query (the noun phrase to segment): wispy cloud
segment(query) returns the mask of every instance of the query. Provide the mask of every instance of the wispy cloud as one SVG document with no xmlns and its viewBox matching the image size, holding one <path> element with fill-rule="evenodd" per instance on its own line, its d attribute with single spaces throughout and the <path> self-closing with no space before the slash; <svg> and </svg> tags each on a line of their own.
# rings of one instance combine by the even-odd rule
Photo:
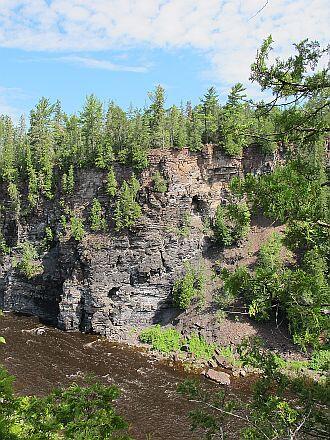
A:
<svg viewBox="0 0 330 440">
<path fill-rule="evenodd" d="M 271 32 L 276 42 L 278 55 L 286 55 L 291 43 L 306 38 L 317 39 L 323 43 L 329 40 L 330 9 L 328 0 L 270 0 L 264 8 L 265 0 L 232 1 L 218 0 L 97 0 L 0 0 L 0 46 L 43 51 L 89 52 L 140 47 L 148 48 L 177 49 L 189 47 L 199 51 L 205 55 L 209 63 L 208 70 L 220 84 L 229 84 L 248 77 L 249 67 L 262 40 Z M 138 72 L 145 71 L 143 67 L 126 67 L 97 59 L 70 55 L 61 57 L 63 61 L 78 63 L 87 67 L 113 70 Z"/>
<path fill-rule="evenodd" d="M 25 93 L 19 88 L 11 88 L 5 87 L 0 85 L 0 115 L 3 114 L 10 116 L 14 121 L 18 121 L 19 118 L 22 112 L 19 107 L 21 106 L 15 104 L 19 103 L 27 97 Z"/>
<path fill-rule="evenodd" d="M 143 73 L 148 72 L 149 66 L 129 66 L 121 64 L 113 63 L 107 60 L 102 60 L 95 58 L 81 56 L 71 55 L 63 56 L 50 59 L 53 60 L 64 62 L 72 63 L 83 66 L 88 68 L 97 69 L 110 70 L 108 71 L 126 72 Z"/>
</svg>

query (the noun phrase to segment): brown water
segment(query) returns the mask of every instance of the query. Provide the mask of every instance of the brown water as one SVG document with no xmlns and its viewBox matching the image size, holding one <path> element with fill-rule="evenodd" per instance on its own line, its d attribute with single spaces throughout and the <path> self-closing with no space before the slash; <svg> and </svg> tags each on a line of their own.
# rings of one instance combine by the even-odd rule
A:
<svg viewBox="0 0 330 440">
<path fill-rule="evenodd" d="M 6 314 L 0 318 L 0 334 L 6 338 L 6 345 L 0 346 L 0 362 L 16 377 L 15 388 L 17 393 L 41 395 L 56 387 L 70 384 L 83 375 L 92 374 L 104 381 L 116 385 L 123 391 L 117 405 L 119 411 L 130 424 L 130 434 L 137 440 L 186 440 L 201 439 L 201 434 L 190 432 L 188 414 L 194 405 L 176 393 L 177 384 L 189 376 L 189 374 L 166 365 L 130 347 L 112 343 L 96 336 L 77 333 L 68 333 L 42 325 L 34 318 Z M 35 329 L 41 327 L 45 329 L 44 334 L 36 334 Z M 217 385 L 208 382 L 206 386 L 217 389 Z"/>
</svg>

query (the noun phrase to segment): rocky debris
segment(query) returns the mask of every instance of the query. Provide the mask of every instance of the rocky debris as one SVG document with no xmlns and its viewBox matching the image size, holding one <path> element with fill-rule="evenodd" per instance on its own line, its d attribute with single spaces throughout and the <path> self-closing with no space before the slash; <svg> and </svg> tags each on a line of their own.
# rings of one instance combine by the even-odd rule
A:
<svg viewBox="0 0 330 440">
<path fill-rule="evenodd" d="M 224 372 L 220 371 L 212 370 L 214 369 L 210 369 L 206 371 L 205 376 L 205 377 L 222 385 L 224 385 L 229 386 L 231 382 L 230 379 L 230 375 Z"/>
<path fill-rule="evenodd" d="M 29 329 L 25 330 L 25 329 L 21 331 L 24 333 L 28 333 L 38 335 L 42 335 L 46 333 L 47 329 L 47 327 L 39 327 L 37 328 Z"/>
</svg>

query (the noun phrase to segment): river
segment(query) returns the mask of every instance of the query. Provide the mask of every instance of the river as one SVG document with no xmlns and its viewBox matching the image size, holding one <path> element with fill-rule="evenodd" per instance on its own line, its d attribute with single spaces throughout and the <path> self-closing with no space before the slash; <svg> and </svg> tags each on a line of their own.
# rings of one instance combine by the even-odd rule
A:
<svg viewBox="0 0 330 440">
<path fill-rule="evenodd" d="M 0 347 L 0 362 L 16 377 L 15 388 L 17 393 L 25 395 L 43 395 L 55 387 L 67 385 L 85 375 L 92 374 L 104 381 L 116 385 L 122 390 L 122 394 L 116 405 L 119 411 L 130 424 L 130 433 L 135 440 L 188 440 L 201 439 L 201 434 L 190 432 L 188 414 L 193 408 L 193 404 L 177 394 L 176 389 L 179 382 L 192 375 L 179 369 L 175 369 L 163 362 L 158 361 L 134 348 L 124 345 L 113 343 L 94 335 L 66 332 L 40 324 L 36 318 L 6 314 L 0 318 L 0 334 L 6 338 L 6 344 Z M 207 386 L 215 389 L 219 386 L 208 381 Z"/>
</svg>

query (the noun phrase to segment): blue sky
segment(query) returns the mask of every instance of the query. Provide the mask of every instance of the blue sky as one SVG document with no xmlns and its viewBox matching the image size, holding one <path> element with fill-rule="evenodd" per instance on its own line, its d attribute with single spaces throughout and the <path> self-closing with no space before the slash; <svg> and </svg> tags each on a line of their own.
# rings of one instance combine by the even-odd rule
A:
<svg viewBox="0 0 330 440">
<path fill-rule="evenodd" d="M 249 67 L 262 40 L 271 33 L 275 41 L 274 55 L 287 56 L 291 50 L 291 44 L 305 38 L 317 39 L 324 44 L 329 40 L 330 7 L 327 0 L 96 0 L 0 0 L 0 113 L 6 113 L 16 118 L 22 113 L 27 113 L 41 96 L 49 97 L 53 101 L 60 98 L 66 111 L 75 112 L 79 110 L 87 94 L 94 93 L 105 102 L 111 99 L 126 108 L 131 104 L 141 107 L 148 101 L 147 93 L 159 83 L 165 87 L 168 105 L 191 99 L 195 104 L 210 85 L 216 85 L 221 96 L 225 97 L 231 85 L 239 81 L 247 85 L 251 93 L 257 94 L 257 89 L 248 84 Z"/>
</svg>

